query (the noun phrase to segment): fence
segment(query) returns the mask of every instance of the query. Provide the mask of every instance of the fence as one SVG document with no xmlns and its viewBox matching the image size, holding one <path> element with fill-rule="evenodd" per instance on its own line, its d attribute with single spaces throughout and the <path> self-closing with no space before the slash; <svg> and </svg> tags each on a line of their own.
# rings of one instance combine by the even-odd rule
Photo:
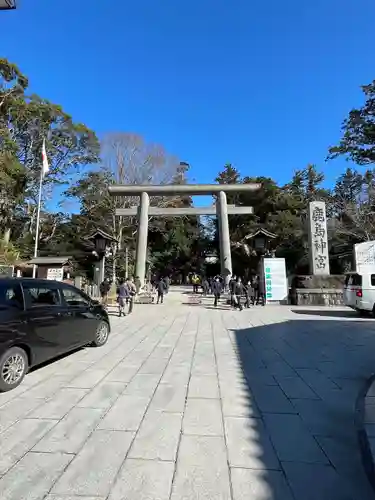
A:
<svg viewBox="0 0 375 500">
<path fill-rule="evenodd" d="M 83 286 L 83 290 L 86 294 L 95 299 L 99 298 L 100 296 L 99 288 L 96 284 L 88 285 L 87 284 Z"/>
</svg>

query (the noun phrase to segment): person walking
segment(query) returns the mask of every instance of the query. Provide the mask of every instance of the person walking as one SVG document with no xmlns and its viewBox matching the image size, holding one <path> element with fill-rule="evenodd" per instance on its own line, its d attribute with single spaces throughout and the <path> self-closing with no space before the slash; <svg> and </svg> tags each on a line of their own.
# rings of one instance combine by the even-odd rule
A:
<svg viewBox="0 0 375 500">
<path fill-rule="evenodd" d="M 157 286 L 157 303 L 158 305 L 160 301 L 161 304 L 163 304 L 165 291 L 166 291 L 166 286 L 165 282 L 163 278 L 161 278 Z"/>
<path fill-rule="evenodd" d="M 104 308 L 107 308 L 108 300 L 108 296 L 110 289 L 110 284 L 108 278 L 105 278 L 101 284 L 100 283 L 99 289 L 101 297 L 101 302 Z"/>
<path fill-rule="evenodd" d="M 132 313 L 133 309 L 134 302 L 134 298 L 137 292 L 136 291 L 136 287 L 133 278 L 127 278 L 126 281 L 126 285 L 128 289 L 128 292 L 129 296 L 127 301 L 129 305 L 128 312 L 128 314 Z"/>
<path fill-rule="evenodd" d="M 170 286 L 170 280 L 169 276 L 165 276 L 163 279 L 166 287 L 165 292 L 165 294 L 168 294 Z"/>
<path fill-rule="evenodd" d="M 220 296 L 222 292 L 222 286 L 219 277 L 216 277 L 212 284 L 212 289 L 214 296 L 214 306 L 217 307 L 218 303 L 219 299 L 220 301 Z"/>
<path fill-rule="evenodd" d="M 242 283 L 242 281 L 240 277 L 238 277 L 235 283 L 234 288 L 234 292 L 235 306 L 233 307 L 237 308 L 237 306 L 241 312 L 243 308 L 241 301 L 242 296 L 244 293 L 244 287 Z"/>
<path fill-rule="evenodd" d="M 208 278 L 203 278 L 202 284 L 203 294 L 205 296 L 207 296 L 209 292 L 209 287 L 210 289 L 209 283 L 207 279 Z"/>
<path fill-rule="evenodd" d="M 119 309 L 119 317 L 127 315 L 125 313 L 125 308 L 126 304 L 129 300 L 130 295 L 129 293 L 129 289 L 124 280 L 121 280 L 117 289 L 117 301 Z"/>
<path fill-rule="evenodd" d="M 263 277 L 259 277 L 258 284 L 258 295 L 257 304 L 261 303 L 262 306 L 265 306 L 266 301 L 265 290 L 265 285 Z"/>
<path fill-rule="evenodd" d="M 199 282 L 199 278 L 197 274 L 194 273 L 193 277 L 192 275 L 193 292 L 194 293 L 198 293 Z"/>
<path fill-rule="evenodd" d="M 236 278 L 234 275 L 230 280 L 229 283 L 230 302 L 231 307 L 235 307 L 235 294 Z"/>
<path fill-rule="evenodd" d="M 141 282 L 139 276 L 136 276 L 134 280 L 133 281 L 134 284 L 135 286 L 137 296 L 140 292 L 141 288 Z"/>
<path fill-rule="evenodd" d="M 252 301 L 253 305 L 257 305 L 258 304 L 259 296 L 259 276 L 257 275 L 254 276 L 253 285 L 253 297 Z"/>
<path fill-rule="evenodd" d="M 246 308 L 250 308 L 250 303 L 252 299 L 253 293 L 253 289 L 251 280 L 249 279 L 247 283 L 244 288 L 245 290 L 245 306 Z"/>
</svg>

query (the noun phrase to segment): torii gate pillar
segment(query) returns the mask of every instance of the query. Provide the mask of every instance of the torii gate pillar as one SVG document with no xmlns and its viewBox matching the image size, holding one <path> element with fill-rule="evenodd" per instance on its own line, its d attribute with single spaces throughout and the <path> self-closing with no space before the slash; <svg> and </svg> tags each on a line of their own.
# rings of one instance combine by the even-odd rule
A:
<svg viewBox="0 0 375 500">
<path fill-rule="evenodd" d="M 149 209 L 149 196 L 147 192 L 142 192 L 140 196 L 140 204 L 138 210 L 138 225 L 137 238 L 136 257 L 135 276 L 139 277 L 139 278 L 143 287 L 146 270 L 147 252 L 148 231 Z"/>
<path fill-rule="evenodd" d="M 227 200 L 226 193 L 223 191 L 218 192 L 216 208 L 217 206 L 217 217 L 219 229 L 220 254 L 221 270 L 221 274 L 225 281 L 225 288 L 228 285 L 230 277 L 232 273 L 232 265 L 230 241 L 228 214 Z"/>
</svg>

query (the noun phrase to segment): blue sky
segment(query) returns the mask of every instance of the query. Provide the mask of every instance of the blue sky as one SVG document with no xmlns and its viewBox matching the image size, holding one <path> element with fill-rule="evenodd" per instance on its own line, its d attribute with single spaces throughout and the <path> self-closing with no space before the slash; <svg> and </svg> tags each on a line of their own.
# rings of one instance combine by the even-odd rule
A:
<svg viewBox="0 0 375 500">
<path fill-rule="evenodd" d="M 211 182 L 225 163 L 231 162 L 245 175 L 268 175 L 282 183 L 289 180 L 294 169 L 302 168 L 311 161 L 324 170 L 329 185 L 345 167 L 344 161 L 324 162 L 328 147 L 339 139 L 341 122 L 351 108 L 361 104 L 362 96 L 359 86 L 375 79 L 375 59 L 373 49 L 373 25 L 375 17 L 374 0 L 283 0 L 254 1 L 248 0 L 191 0 L 184 2 L 177 0 L 79 0 L 75 2 L 58 0 L 18 0 L 18 11 L 0 13 L 1 55 L 16 63 L 30 78 L 32 90 L 62 105 L 78 121 L 82 121 L 99 133 L 119 130 L 139 133 L 148 140 L 163 144 L 168 151 L 191 164 L 190 181 Z"/>
</svg>

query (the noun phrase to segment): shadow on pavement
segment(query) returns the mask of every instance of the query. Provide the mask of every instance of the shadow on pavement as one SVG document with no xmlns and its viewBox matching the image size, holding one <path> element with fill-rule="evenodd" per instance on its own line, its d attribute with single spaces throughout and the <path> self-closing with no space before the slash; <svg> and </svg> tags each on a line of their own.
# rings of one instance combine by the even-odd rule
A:
<svg viewBox="0 0 375 500">
<path fill-rule="evenodd" d="M 90 347 L 89 345 L 87 346 L 79 347 L 71 351 L 61 354 L 58 356 L 48 360 L 38 365 L 31 367 L 28 373 L 32 373 L 40 369 L 48 366 L 60 360 L 68 357 L 78 352 Z"/>
<path fill-rule="evenodd" d="M 225 417 L 226 432 L 234 493 L 236 499 L 236 477 L 241 475 L 248 486 L 245 492 L 237 493 L 238 498 L 253 498 L 259 500 L 373 500 L 375 496 L 366 475 L 358 440 L 358 431 L 355 418 L 356 399 L 366 380 L 375 368 L 375 334 L 374 323 L 370 321 L 294 320 L 250 328 L 231 330 L 230 336 L 241 365 L 241 371 L 225 368 L 238 402 L 241 398 L 242 414 L 233 412 L 237 417 Z M 219 357 L 218 362 L 227 363 Z"/>
<path fill-rule="evenodd" d="M 224 310 L 228 311 L 232 309 L 231 308 L 230 306 L 220 305 L 216 306 L 212 305 L 204 305 L 205 309 L 210 310 Z"/>
<path fill-rule="evenodd" d="M 360 317 L 359 313 L 353 310 L 349 309 L 345 310 L 330 309 L 308 310 L 310 309 L 303 310 L 305 309 L 292 309 L 292 312 L 296 314 L 315 316 L 329 317 L 346 318 L 350 318 L 357 319 Z M 370 318 L 370 312 L 366 316 L 365 312 L 362 316 Z"/>
</svg>

